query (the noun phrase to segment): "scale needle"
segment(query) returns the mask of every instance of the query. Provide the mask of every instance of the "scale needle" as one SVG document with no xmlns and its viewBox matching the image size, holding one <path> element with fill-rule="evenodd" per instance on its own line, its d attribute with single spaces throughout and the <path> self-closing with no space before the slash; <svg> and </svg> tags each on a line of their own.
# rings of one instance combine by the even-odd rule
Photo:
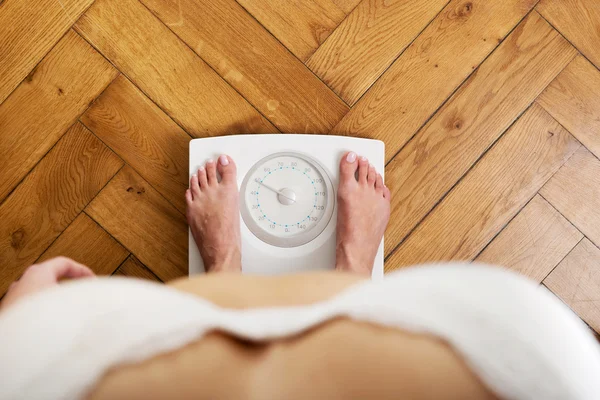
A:
<svg viewBox="0 0 600 400">
<path fill-rule="evenodd" d="M 255 181 L 256 182 L 268 189 L 288 199 L 293 202 L 296 202 L 296 200 L 283 193 L 282 190 L 278 190 L 268 185 L 263 183 L 259 178 L 256 178 Z"/>
</svg>

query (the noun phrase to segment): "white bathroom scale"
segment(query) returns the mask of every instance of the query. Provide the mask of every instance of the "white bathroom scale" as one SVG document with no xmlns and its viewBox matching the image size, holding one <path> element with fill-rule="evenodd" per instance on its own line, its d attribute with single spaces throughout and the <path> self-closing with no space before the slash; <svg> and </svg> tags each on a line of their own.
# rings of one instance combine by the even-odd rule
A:
<svg viewBox="0 0 600 400">
<path fill-rule="evenodd" d="M 336 200 L 340 159 L 348 151 L 354 151 L 360 156 L 365 156 L 383 177 L 385 152 L 383 142 L 376 140 L 330 135 L 284 134 L 252 134 L 194 139 L 190 143 L 190 177 L 209 159 L 216 160 L 222 153 L 231 156 L 237 165 L 237 181 L 240 192 L 240 211 L 242 266 L 242 273 L 267 275 L 292 273 L 313 270 L 333 270 L 335 265 L 337 205 Z M 189 275 L 203 273 L 205 268 L 190 230 L 189 235 Z M 372 279 L 383 278 L 384 253 L 382 239 L 374 264 Z"/>
</svg>

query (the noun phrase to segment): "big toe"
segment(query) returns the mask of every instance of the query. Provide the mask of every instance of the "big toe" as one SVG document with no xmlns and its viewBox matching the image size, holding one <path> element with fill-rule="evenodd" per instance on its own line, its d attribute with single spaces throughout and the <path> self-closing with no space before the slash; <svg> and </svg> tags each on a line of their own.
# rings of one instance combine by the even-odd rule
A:
<svg viewBox="0 0 600 400">
<path fill-rule="evenodd" d="M 232 158 L 226 155 L 221 155 L 218 160 L 217 169 L 222 178 L 222 182 L 227 183 L 236 183 L 236 166 Z"/>
<path fill-rule="evenodd" d="M 357 157 L 356 153 L 352 152 L 347 152 L 342 158 L 340 164 L 340 178 L 342 183 L 351 182 L 356 182 L 356 178 L 355 176 L 358 166 Z"/>
</svg>

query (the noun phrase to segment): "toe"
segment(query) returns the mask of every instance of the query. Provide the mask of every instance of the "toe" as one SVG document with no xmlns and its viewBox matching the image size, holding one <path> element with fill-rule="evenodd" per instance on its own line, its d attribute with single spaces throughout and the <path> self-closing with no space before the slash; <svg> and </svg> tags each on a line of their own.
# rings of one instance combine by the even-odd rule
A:
<svg viewBox="0 0 600 400">
<path fill-rule="evenodd" d="M 377 176 L 375 184 L 375 189 L 379 192 L 383 192 L 384 187 L 383 180 L 381 174 L 377 174 Z"/>
<path fill-rule="evenodd" d="M 377 176 L 378 175 L 374 166 L 373 165 L 369 165 L 369 167 L 367 179 L 368 184 L 370 187 L 374 187 L 376 182 Z"/>
<path fill-rule="evenodd" d="M 193 199 L 192 194 L 190 189 L 187 189 L 185 193 L 185 198 L 188 206 L 192 204 L 193 203 Z"/>
<path fill-rule="evenodd" d="M 359 183 L 361 183 L 366 184 L 368 175 L 369 165 L 368 159 L 365 157 L 360 157 L 358 164 L 358 179 Z"/>
<path fill-rule="evenodd" d="M 200 193 L 200 189 L 198 180 L 198 176 L 195 174 L 193 174 L 190 180 L 190 188 L 192 195 L 192 197 L 198 196 Z"/>
<path fill-rule="evenodd" d="M 384 186 L 383 193 L 383 197 L 389 201 L 390 201 L 391 197 L 391 193 L 388 187 L 386 186 Z"/>
<path fill-rule="evenodd" d="M 232 158 L 226 155 L 221 155 L 218 160 L 217 170 L 220 174 L 222 178 L 222 182 L 227 183 L 236 183 L 236 166 Z"/>
<path fill-rule="evenodd" d="M 201 189 L 203 189 L 207 188 L 208 184 L 207 178 L 206 171 L 204 167 L 200 167 L 197 172 L 198 176 L 198 181 Z"/>
<path fill-rule="evenodd" d="M 358 168 L 357 157 L 356 153 L 352 152 L 347 152 L 342 158 L 340 165 L 340 177 L 341 183 L 356 182 L 355 176 L 357 168 Z"/>
<path fill-rule="evenodd" d="M 216 171 L 216 166 L 214 161 L 212 160 L 208 160 L 205 167 L 206 168 L 206 172 L 209 186 L 210 185 L 216 185 L 218 182 Z"/>
</svg>

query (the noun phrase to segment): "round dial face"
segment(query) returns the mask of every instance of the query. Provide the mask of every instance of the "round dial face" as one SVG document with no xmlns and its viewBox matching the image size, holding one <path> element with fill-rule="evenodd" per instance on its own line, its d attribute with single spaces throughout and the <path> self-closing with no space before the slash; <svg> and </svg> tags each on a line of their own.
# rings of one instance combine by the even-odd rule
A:
<svg viewBox="0 0 600 400">
<path fill-rule="evenodd" d="M 243 220 L 253 234 L 265 242 L 280 247 L 294 247 L 308 243 L 318 236 L 327 226 L 332 216 L 335 198 L 331 181 L 323 167 L 316 161 L 305 155 L 291 153 L 276 153 L 257 162 L 245 176 L 240 193 L 242 205 L 241 209 Z"/>
</svg>

